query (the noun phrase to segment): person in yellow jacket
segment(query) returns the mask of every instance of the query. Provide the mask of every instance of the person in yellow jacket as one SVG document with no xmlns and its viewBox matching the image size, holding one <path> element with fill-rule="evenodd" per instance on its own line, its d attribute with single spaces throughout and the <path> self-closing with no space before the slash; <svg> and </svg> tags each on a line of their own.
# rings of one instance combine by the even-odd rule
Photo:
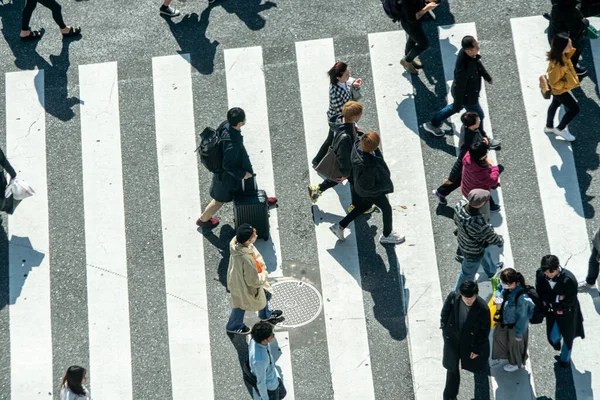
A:
<svg viewBox="0 0 600 400">
<path fill-rule="evenodd" d="M 568 141 L 572 141 L 576 138 L 568 131 L 567 126 L 579 112 L 579 106 L 570 91 L 579 86 L 579 79 L 572 63 L 571 58 L 576 50 L 572 45 L 572 42 L 567 33 L 559 33 L 553 37 L 550 51 L 546 53 L 549 64 L 547 71 L 548 80 L 552 95 L 552 101 L 548 109 L 546 126 L 543 132 L 557 135 Z M 554 119 L 556 112 L 560 105 L 563 105 L 567 110 L 557 127 L 554 127 Z"/>
<path fill-rule="evenodd" d="M 231 295 L 232 309 L 226 328 L 226 332 L 238 334 L 250 334 L 250 328 L 244 324 L 245 311 L 258 312 L 259 318 L 274 325 L 283 321 L 282 310 L 270 310 L 268 303 L 272 293 L 272 288 L 268 282 L 268 272 L 262 256 L 254 246 L 257 236 L 256 230 L 247 223 L 239 226 L 236 232 L 236 236 L 230 241 L 230 257 L 227 275 L 227 286 Z"/>
</svg>

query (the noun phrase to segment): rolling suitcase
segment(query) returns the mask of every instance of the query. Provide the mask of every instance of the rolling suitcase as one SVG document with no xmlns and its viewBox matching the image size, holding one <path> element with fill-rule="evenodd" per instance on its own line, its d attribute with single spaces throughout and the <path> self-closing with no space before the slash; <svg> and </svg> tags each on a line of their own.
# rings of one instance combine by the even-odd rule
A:
<svg viewBox="0 0 600 400">
<path fill-rule="evenodd" d="M 233 202 L 234 218 L 236 231 L 241 224 L 247 223 L 256 229 L 258 237 L 268 241 L 270 235 L 269 214 L 269 209 L 267 201 L 267 193 L 263 190 L 258 190 L 255 178 L 250 178 L 251 182 L 245 182 L 248 180 L 242 180 L 242 191 L 234 194 Z"/>
</svg>

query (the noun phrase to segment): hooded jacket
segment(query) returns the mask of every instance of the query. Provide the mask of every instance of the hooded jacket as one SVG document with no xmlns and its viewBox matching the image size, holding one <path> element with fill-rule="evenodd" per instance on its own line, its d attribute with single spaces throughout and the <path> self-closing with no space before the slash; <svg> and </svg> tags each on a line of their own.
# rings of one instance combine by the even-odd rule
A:
<svg viewBox="0 0 600 400">
<path fill-rule="evenodd" d="M 357 132 L 355 123 L 343 123 L 343 115 L 339 114 L 329 119 L 329 124 L 334 134 L 332 145 L 338 161 L 338 166 L 343 177 L 348 178 L 352 175 L 352 168 L 351 155 L 353 146 L 356 139 L 360 133 Z"/>
<path fill-rule="evenodd" d="M 571 58 L 577 49 L 574 48 L 570 51 L 562 56 L 563 65 L 550 60 L 547 71 L 548 81 L 553 95 L 560 95 L 578 87 L 579 85 L 579 79 L 572 63 Z"/>
<path fill-rule="evenodd" d="M 246 311 L 258 311 L 264 308 L 267 302 L 265 291 L 273 292 L 268 282 L 268 273 L 263 258 L 253 245 L 246 247 L 236 241 L 238 240 L 234 237 L 230 243 L 230 254 L 229 265 L 227 273 L 227 285 L 231 295 L 232 304 L 232 308 L 240 308 Z M 262 272 L 258 271 L 257 263 L 261 266 Z"/>
<path fill-rule="evenodd" d="M 389 168 L 385 162 L 380 150 L 376 149 L 374 154 L 363 152 L 360 141 L 356 140 L 351 155 L 353 171 L 353 177 L 354 189 L 359 196 L 365 198 L 372 198 L 391 193 L 395 190 L 394 189 Z"/>
<path fill-rule="evenodd" d="M 500 174 L 498 166 L 491 166 L 486 163 L 485 166 L 471 159 L 471 155 L 468 151 L 463 157 L 462 168 L 461 189 L 462 195 L 466 198 L 472 189 L 480 189 L 489 190 L 498 186 L 499 184 L 499 174 Z"/>
<path fill-rule="evenodd" d="M 495 232 L 491 225 L 488 224 L 478 208 L 467 207 L 468 203 L 465 199 L 455 205 L 454 221 L 457 227 L 457 237 L 458 245 L 465 259 L 475 259 L 482 258 L 486 247 L 490 245 L 503 246 L 503 238 Z"/>
<path fill-rule="evenodd" d="M 481 62 L 481 55 L 477 54 L 474 58 L 465 53 L 461 48 L 457 56 L 454 73 L 454 78 L 451 89 L 454 100 L 454 109 L 459 110 L 465 105 L 472 105 L 478 103 L 479 99 L 479 95 L 481 88 L 481 79 L 482 77 L 489 82 L 493 80 Z"/>
</svg>

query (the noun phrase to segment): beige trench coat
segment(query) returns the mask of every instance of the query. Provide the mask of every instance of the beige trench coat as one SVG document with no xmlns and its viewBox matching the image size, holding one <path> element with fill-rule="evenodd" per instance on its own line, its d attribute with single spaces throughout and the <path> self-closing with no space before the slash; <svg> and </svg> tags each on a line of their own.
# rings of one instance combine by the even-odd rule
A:
<svg viewBox="0 0 600 400">
<path fill-rule="evenodd" d="M 240 308 L 246 311 L 258 311 L 264 308 L 267 302 L 264 290 L 272 292 L 272 289 L 268 282 L 268 273 L 263 258 L 253 245 L 246 247 L 238 243 L 235 237 L 230 241 L 230 257 L 227 275 L 227 284 L 231 295 L 232 305 L 233 308 Z M 254 254 L 264 270 L 259 274 L 253 255 Z"/>
</svg>

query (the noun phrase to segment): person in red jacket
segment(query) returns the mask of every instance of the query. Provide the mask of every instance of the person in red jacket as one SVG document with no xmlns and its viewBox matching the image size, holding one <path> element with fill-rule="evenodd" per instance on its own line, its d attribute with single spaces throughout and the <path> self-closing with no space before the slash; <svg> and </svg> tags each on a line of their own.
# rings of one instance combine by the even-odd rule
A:
<svg viewBox="0 0 600 400">
<path fill-rule="evenodd" d="M 494 166 L 492 161 L 487 157 L 488 151 L 488 145 L 484 142 L 477 142 L 472 145 L 468 152 L 464 155 L 462 168 L 461 191 L 462 195 L 467 198 L 472 189 L 481 189 L 489 191 L 494 188 L 500 186 L 499 176 L 503 166 Z M 481 207 L 481 212 L 488 222 L 490 215 L 490 205 L 488 200 L 485 205 Z"/>
</svg>

